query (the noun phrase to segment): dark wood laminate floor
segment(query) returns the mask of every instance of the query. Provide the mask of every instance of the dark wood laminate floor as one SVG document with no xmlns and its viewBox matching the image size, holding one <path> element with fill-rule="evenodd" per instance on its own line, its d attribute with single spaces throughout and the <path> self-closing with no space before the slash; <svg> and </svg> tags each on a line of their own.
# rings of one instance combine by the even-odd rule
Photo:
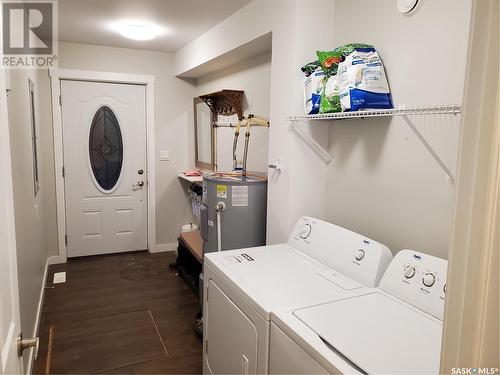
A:
<svg viewBox="0 0 500 375">
<path fill-rule="evenodd" d="M 37 374 L 78 374 L 101 373 L 130 374 L 198 374 L 202 372 L 202 341 L 194 333 L 194 317 L 199 308 L 195 295 L 168 265 L 175 261 L 175 253 L 150 254 L 142 252 L 82 258 L 70 261 L 66 264 L 50 266 L 39 331 L 40 343 L 39 354 L 32 371 Z M 63 284 L 52 285 L 53 273 L 66 270 L 67 281 Z"/>
</svg>

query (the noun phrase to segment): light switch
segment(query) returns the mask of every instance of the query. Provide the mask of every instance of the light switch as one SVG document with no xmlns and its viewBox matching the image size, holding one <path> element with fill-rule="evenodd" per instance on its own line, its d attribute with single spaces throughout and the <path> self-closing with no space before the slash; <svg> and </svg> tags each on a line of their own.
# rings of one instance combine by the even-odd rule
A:
<svg viewBox="0 0 500 375">
<path fill-rule="evenodd" d="M 160 151 L 160 161 L 169 161 L 170 159 L 170 151 Z"/>
</svg>

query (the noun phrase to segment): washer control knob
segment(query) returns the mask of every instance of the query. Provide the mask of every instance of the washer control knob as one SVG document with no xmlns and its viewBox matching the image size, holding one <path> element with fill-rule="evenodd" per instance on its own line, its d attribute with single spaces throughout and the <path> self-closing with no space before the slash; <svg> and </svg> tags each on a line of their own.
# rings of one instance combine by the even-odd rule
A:
<svg viewBox="0 0 500 375">
<path fill-rule="evenodd" d="M 436 280 L 435 275 L 429 272 L 425 274 L 422 279 L 423 284 L 427 287 L 432 287 L 434 284 Z"/>
<path fill-rule="evenodd" d="M 408 265 L 404 270 L 404 274 L 405 278 L 410 279 L 415 275 L 416 271 L 414 266 Z"/>
<path fill-rule="evenodd" d="M 356 254 L 355 259 L 359 261 L 361 261 L 365 256 L 365 251 L 363 249 L 359 249 Z"/>
<path fill-rule="evenodd" d="M 303 225 L 299 232 L 299 236 L 303 239 L 305 239 L 310 235 L 311 231 L 311 226 L 310 224 L 307 224 Z"/>
</svg>

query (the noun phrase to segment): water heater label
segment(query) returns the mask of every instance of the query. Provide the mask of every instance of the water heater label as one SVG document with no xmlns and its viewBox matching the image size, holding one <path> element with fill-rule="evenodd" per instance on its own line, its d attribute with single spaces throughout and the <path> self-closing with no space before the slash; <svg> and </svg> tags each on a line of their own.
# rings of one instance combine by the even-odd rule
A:
<svg viewBox="0 0 500 375">
<path fill-rule="evenodd" d="M 232 206 L 235 207 L 247 207 L 248 205 L 248 186 L 232 186 Z"/>
<path fill-rule="evenodd" d="M 217 193 L 217 198 L 220 198 L 227 199 L 227 186 L 225 185 L 217 185 L 216 189 Z"/>
</svg>

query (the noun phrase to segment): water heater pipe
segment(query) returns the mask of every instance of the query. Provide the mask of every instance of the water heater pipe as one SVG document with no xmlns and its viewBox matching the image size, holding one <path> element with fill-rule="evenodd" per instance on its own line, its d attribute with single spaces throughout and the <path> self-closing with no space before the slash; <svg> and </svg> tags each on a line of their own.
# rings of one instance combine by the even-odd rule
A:
<svg viewBox="0 0 500 375">
<path fill-rule="evenodd" d="M 238 120 L 236 124 L 226 123 L 221 123 L 215 122 L 213 126 L 217 129 L 220 127 L 236 127 L 235 136 L 233 142 L 233 171 L 235 171 L 237 166 L 236 152 L 239 135 L 241 126 L 246 127 L 245 138 L 245 143 L 243 161 L 243 168 L 242 175 L 245 176 L 247 175 L 247 164 L 248 154 L 249 140 L 251 133 L 251 127 L 258 126 L 265 127 L 269 127 L 270 125 L 269 121 L 261 119 L 256 118 L 254 114 L 249 114 L 247 118 L 243 117 Z"/>
<path fill-rule="evenodd" d="M 244 148 L 243 165 L 242 175 L 245 176 L 247 175 L 247 166 L 248 150 L 250 134 L 249 130 L 248 132 L 245 133 L 245 144 Z"/>
<path fill-rule="evenodd" d="M 242 175 L 246 177 L 247 170 L 247 166 L 248 150 L 250 134 L 251 124 L 251 120 L 255 117 L 251 113 L 248 117 L 248 118 L 246 126 L 245 139 L 244 151 L 243 162 L 243 168 Z"/>
<path fill-rule="evenodd" d="M 217 218 L 217 246 L 218 252 L 222 251 L 222 246 L 221 231 L 222 233 L 221 226 L 221 212 L 225 211 L 226 207 L 225 203 L 221 201 L 220 201 L 215 205 L 215 209 Z"/>
<path fill-rule="evenodd" d="M 240 132 L 241 121 L 239 120 L 238 120 L 236 128 L 235 133 L 233 144 L 233 170 L 236 170 L 237 166 L 236 150 L 237 148 L 238 139 Z"/>
</svg>

